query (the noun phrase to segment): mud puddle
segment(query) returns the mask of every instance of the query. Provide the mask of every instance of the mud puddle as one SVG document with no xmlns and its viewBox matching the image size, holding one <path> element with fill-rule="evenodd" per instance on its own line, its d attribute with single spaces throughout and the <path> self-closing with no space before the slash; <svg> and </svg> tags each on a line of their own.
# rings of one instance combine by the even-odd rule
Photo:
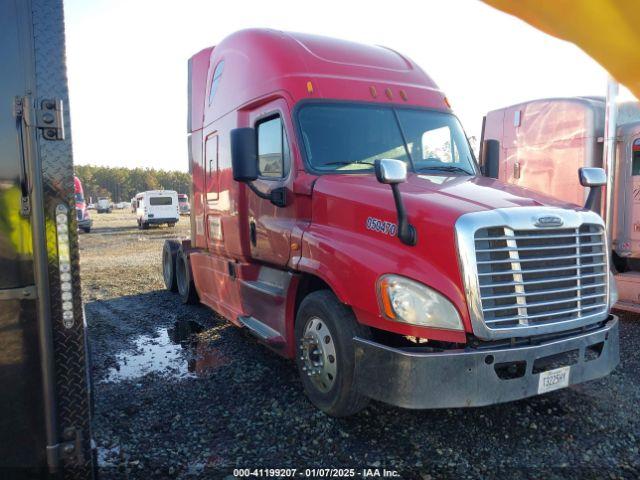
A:
<svg viewBox="0 0 640 480">
<path fill-rule="evenodd" d="M 110 369 L 104 382 L 115 382 L 140 378 L 148 374 L 155 373 L 176 379 L 191 378 L 205 375 L 212 370 L 228 363 L 229 359 L 208 342 L 199 341 L 197 335 L 204 331 L 204 327 L 197 322 L 190 320 L 176 322 L 172 327 L 158 329 L 155 335 L 141 335 L 134 341 L 135 347 L 130 351 L 120 353 L 116 355 L 116 366 Z"/>
</svg>

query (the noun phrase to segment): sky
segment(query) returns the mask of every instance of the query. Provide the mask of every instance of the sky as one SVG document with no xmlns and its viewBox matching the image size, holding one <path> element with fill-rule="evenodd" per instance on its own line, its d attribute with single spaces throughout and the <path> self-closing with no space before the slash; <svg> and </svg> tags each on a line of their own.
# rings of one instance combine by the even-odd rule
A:
<svg viewBox="0 0 640 480">
<path fill-rule="evenodd" d="M 292 1 L 150 0 L 65 0 L 67 62 L 75 164 L 145 167 L 187 171 L 187 59 L 202 48 L 219 43 L 228 34 L 244 28 L 259 27 L 318 34 L 369 44 L 383 45 L 403 53 L 421 66 L 445 92 L 469 136 L 480 136 L 482 117 L 487 111 L 531 99 L 556 96 L 605 95 L 607 73 L 593 60 L 575 46 L 547 35 L 476 0 L 397 0 L 391 3 L 353 0 Z"/>
</svg>

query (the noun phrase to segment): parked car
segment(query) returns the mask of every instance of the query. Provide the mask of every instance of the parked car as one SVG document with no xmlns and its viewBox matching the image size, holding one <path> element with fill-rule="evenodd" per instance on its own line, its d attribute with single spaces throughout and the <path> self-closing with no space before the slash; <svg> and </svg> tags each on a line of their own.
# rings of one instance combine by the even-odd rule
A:
<svg viewBox="0 0 640 480">
<path fill-rule="evenodd" d="M 112 203 L 110 199 L 106 197 L 100 197 L 98 198 L 97 207 L 97 213 L 111 213 L 112 211 Z"/>
<path fill-rule="evenodd" d="M 89 233 L 91 229 L 92 225 L 92 220 L 90 217 L 87 206 L 85 202 L 84 194 L 82 184 L 78 177 L 74 176 L 74 181 L 75 197 L 77 221 L 78 228 L 82 229 L 85 233 Z"/>
<path fill-rule="evenodd" d="M 202 302 L 254 336 L 273 351 L 294 360 L 309 401 L 331 416 L 348 416 L 364 408 L 370 398 L 408 408 L 470 407 L 516 400 L 608 375 L 619 362 L 617 317 L 609 312 L 617 296 L 610 272 L 603 218 L 581 207 L 481 176 L 467 139 L 442 90 L 410 59 L 392 50 L 305 34 L 255 29 L 238 32 L 194 55 L 189 62 L 189 134 L 193 197 L 191 240 L 166 240 L 162 257 L 164 284 L 186 303 Z M 584 184 L 598 191 L 601 174 Z"/>
<path fill-rule="evenodd" d="M 178 199 L 178 195 L 176 191 L 155 190 L 138 193 L 136 196 L 136 211 L 138 226 L 142 229 L 147 229 L 151 225 L 166 224 L 170 227 L 174 227 L 179 220 Z"/>
</svg>

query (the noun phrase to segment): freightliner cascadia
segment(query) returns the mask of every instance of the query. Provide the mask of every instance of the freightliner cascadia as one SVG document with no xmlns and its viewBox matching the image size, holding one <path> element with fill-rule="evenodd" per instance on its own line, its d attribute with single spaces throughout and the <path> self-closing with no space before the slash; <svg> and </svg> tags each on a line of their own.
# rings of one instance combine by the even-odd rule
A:
<svg viewBox="0 0 640 480">
<path fill-rule="evenodd" d="M 617 318 L 609 313 L 616 296 L 611 278 L 603 222 L 590 205 L 580 207 L 482 176 L 464 132 L 443 92 L 419 66 L 393 50 L 309 35 L 257 29 L 238 32 L 193 56 L 189 62 L 189 161 L 192 178 L 191 240 L 165 242 L 162 270 L 167 288 L 178 292 L 184 302 L 202 302 L 239 327 L 245 328 L 275 352 L 296 362 L 306 394 L 316 406 L 334 417 L 354 414 L 374 399 L 408 408 L 433 408 L 479 406 L 524 398 L 607 375 L 619 363 Z M 596 189 L 605 180 L 601 169 L 582 169 L 583 185 Z"/>
</svg>

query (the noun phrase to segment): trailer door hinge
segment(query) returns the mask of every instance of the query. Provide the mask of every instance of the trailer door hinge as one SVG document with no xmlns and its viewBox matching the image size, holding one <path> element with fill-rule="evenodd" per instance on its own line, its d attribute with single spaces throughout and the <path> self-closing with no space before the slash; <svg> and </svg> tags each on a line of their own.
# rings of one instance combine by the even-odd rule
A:
<svg viewBox="0 0 640 480">
<path fill-rule="evenodd" d="M 82 438 L 81 431 L 73 427 L 68 427 L 63 432 L 63 442 L 47 446 L 46 448 L 49 466 L 58 465 L 62 460 L 68 464 L 82 465 L 85 461 L 84 454 L 82 447 Z"/>
<path fill-rule="evenodd" d="M 63 101 L 60 99 L 45 99 L 40 102 L 40 108 L 33 108 L 29 102 L 23 102 L 16 114 L 22 114 L 26 125 L 30 127 L 34 127 L 42 130 L 43 138 L 46 140 L 56 141 L 65 139 L 64 122 L 64 112 Z"/>
</svg>

